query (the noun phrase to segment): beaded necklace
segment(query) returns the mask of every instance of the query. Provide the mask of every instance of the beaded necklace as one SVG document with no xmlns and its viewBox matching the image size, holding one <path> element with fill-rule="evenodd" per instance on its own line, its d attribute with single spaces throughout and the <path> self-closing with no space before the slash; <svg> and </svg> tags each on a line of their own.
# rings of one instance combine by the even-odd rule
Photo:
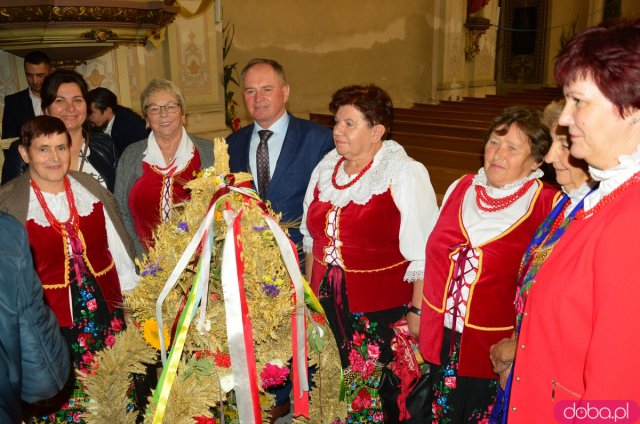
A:
<svg viewBox="0 0 640 424">
<path fill-rule="evenodd" d="M 633 175 L 626 181 L 619 186 L 611 192 L 603 197 L 593 208 L 588 211 L 580 210 L 576 216 L 577 219 L 584 219 L 587 217 L 591 216 L 599 211 L 629 188 L 631 186 L 636 183 L 640 181 L 640 172 L 638 172 Z"/>
<path fill-rule="evenodd" d="M 31 179 L 31 185 L 48 222 L 57 233 L 62 236 L 65 246 L 65 252 L 70 246 L 71 261 L 75 274 L 75 279 L 80 287 L 83 277 L 88 272 L 83 255 L 85 250 L 79 226 L 80 220 L 71 186 L 67 176 L 64 176 L 65 193 L 69 209 L 69 218 L 63 222 L 58 221 L 49 208 L 40 189 L 35 182 Z M 65 288 L 69 283 L 69 272 L 67 268 L 65 271 Z"/>
<path fill-rule="evenodd" d="M 504 209 L 512 204 L 526 193 L 535 181 L 534 179 L 528 181 L 519 189 L 514 193 L 508 196 L 500 198 L 494 198 L 489 195 L 485 187 L 481 185 L 475 185 L 476 199 L 476 204 L 479 209 L 486 212 L 495 212 Z"/>
<path fill-rule="evenodd" d="M 345 157 L 341 157 L 335 166 L 332 176 L 332 183 L 334 187 L 339 190 L 343 190 L 352 186 L 372 167 L 373 161 L 372 159 L 365 168 L 357 174 L 357 175 L 354 179 L 343 185 L 339 185 L 336 180 L 337 175 L 340 165 L 345 161 Z"/>
<path fill-rule="evenodd" d="M 79 223 L 79 215 L 75 203 L 73 193 L 68 179 L 65 175 L 64 180 L 65 193 L 69 208 L 69 218 L 63 222 L 58 221 L 49 208 L 39 187 L 33 179 L 31 181 L 31 185 L 48 222 L 57 233 L 64 237 L 68 236 L 72 238 L 76 237 L 78 233 Z"/>
<path fill-rule="evenodd" d="M 560 212 L 553 222 L 549 233 L 545 239 L 542 243 L 544 245 L 547 241 L 548 238 L 556 232 L 565 219 L 565 213 L 572 201 L 568 200 L 562 208 Z"/>
</svg>

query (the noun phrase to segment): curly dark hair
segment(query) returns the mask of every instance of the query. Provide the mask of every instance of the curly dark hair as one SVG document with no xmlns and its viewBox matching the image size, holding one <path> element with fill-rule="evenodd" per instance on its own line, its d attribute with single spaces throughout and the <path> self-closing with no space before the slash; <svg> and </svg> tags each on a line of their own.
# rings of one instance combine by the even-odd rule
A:
<svg viewBox="0 0 640 424">
<path fill-rule="evenodd" d="M 513 106 L 505 109 L 493 120 L 491 125 L 484 136 L 485 145 L 494 132 L 499 135 L 505 135 L 509 130 L 512 125 L 516 125 L 528 139 L 532 156 L 537 163 L 542 162 L 552 143 L 552 139 L 548 128 L 542 121 L 542 115 L 540 111 L 522 106 Z"/>
<path fill-rule="evenodd" d="M 385 130 L 383 137 L 387 135 L 391 129 L 394 113 L 392 101 L 388 93 L 374 84 L 364 86 L 360 85 L 353 85 L 344 87 L 339 89 L 333 94 L 329 107 L 330 111 L 335 115 L 341 106 L 352 105 L 363 114 L 370 127 L 380 124 L 384 126 Z"/>
</svg>

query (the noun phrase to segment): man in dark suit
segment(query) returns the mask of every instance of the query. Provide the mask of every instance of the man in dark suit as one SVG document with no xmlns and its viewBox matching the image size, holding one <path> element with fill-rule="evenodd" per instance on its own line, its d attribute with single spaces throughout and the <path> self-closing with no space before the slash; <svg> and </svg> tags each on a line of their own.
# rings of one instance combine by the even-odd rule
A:
<svg viewBox="0 0 640 424">
<path fill-rule="evenodd" d="M 27 54 L 24 60 L 24 69 L 25 75 L 29 88 L 10 95 L 6 96 L 4 100 L 4 112 L 2 122 L 2 138 L 6 138 L 19 137 L 21 128 L 24 123 L 36 116 L 42 115 L 40 96 L 40 92 L 44 78 L 52 72 L 50 58 L 44 53 L 39 51 L 34 51 Z"/>
<path fill-rule="evenodd" d="M 331 130 L 318 124 L 299 118 L 287 113 L 285 105 L 288 99 L 290 88 L 286 81 L 283 68 L 278 62 L 268 59 L 253 59 L 245 66 L 240 75 L 245 106 L 254 122 L 227 137 L 231 172 L 250 172 L 254 177 L 254 183 L 262 199 L 270 202 L 274 211 L 282 213 L 282 222 L 297 223 L 288 231 L 292 239 L 299 246 L 302 239 L 299 229 L 299 224 L 303 211 L 303 199 L 313 170 L 324 155 L 335 147 Z M 258 153 L 262 130 L 268 130 L 272 132 L 267 139 L 269 172 L 264 184 L 259 177 Z"/>
<path fill-rule="evenodd" d="M 94 128 L 107 134 L 111 137 L 119 157 L 127 146 L 148 137 L 149 131 L 144 120 L 131 109 L 118 105 L 116 95 L 105 87 L 98 87 L 90 91 L 90 114 L 88 118 Z"/>
</svg>

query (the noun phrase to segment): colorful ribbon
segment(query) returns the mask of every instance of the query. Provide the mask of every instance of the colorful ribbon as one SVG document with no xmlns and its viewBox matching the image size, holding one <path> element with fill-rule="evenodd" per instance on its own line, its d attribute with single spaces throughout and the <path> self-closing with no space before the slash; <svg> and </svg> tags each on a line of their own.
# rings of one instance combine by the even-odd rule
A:
<svg viewBox="0 0 640 424">
<path fill-rule="evenodd" d="M 309 417 L 308 387 L 304 289 L 295 248 L 275 221 L 266 212 L 266 207 L 254 191 L 245 184 L 235 185 L 234 175 L 227 175 L 225 179 L 226 185 L 220 188 L 211 199 L 207 213 L 169 277 L 158 298 L 156 305 L 156 314 L 161 351 L 161 357 L 164 367 L 154 394 L 153 402 L 157 405 L 153 420 L 153 424 L 160 424 L 163 419 L 170 391 L 176 376 L 178 364 L 182 354 L 188 330 L 199 303 L 201 308 L 197 327 L 200 332 L 209 331 L 210 326 L 206 319 L 206 306 L 208 298 L 208 281 L 214 236 L 213 218 L 223 196 L 233 191 L 253 200 L 265 211 L 264 218 L 273 233 L 294 286 L 294 309 L 292 313 L 294 412 L 295 416 L 303 415 Z M 239 240 L 241 229 L 241 213 L 226 209 L 223 214 L 228 225 L 223 252 L 222 271 L 222 280 L 229 345 L 239 417 L 241 423 L 262 422 L 252 330 L 244 289 L 244 264 L 242 258 L 242 246 Z M 163 330 L 162 305 L 193 257 L 201 249 L 196 275 L 184 307 L 181 311 L 171 352 L 167 359 L 167 348 Z"/>
<path fill-rule="evenodd" d="M 178 324 L 178 330 L 168 359 L 163 368 L 153 399 L 156 409 L 153 418 L 153 424 L 158 424 L 162 423 L 167 405 L 171 388 L 175 380 L 177 370 L 186 340 L 188 330 L 196 311 L 197 306 L 200 301 L 201 292 L 200 288 L 205 280 L 208 280 L 209 272 L 208 270 L 211 256 L 211 249 L 213 242 L 212 231 L 207 231 L 204 236 L 207 240 L 198 264 L 196 274 L 183 311 L 180 316 Z M 163 333 L 161 325 L 159 328 L 159 334 Z"/>
</svg>

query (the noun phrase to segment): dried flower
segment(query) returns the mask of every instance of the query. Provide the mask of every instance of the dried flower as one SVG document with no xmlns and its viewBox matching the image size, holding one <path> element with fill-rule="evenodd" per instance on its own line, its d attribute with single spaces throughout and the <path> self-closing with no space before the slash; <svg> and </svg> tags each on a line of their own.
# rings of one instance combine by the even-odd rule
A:
<svg viewBox="0 0 640 424">
<path fill-rule="evenodd" d="M 196 416 L 198 417 L 193 417 L 197 424 L 217 424 L 217 423 L 216 419 L 210 417 L 204 416 Z"/>
<path fill-rule="evenodd" d="M 281 367 L 270 363 L 267 363 L 264 368 L 260 375 L 262 382 L 262 388 L 265 389 L 282 385 L 286 380 L 290 372 L 289 368 L 285 366 Z"/>
<path fill-rule="evenodd" d="M 315 312 L 312 312 L 311 314 L 312 320 L 321 325 L 325 325 L 326 323 L 326 316 L 323 314 Z"/>
<path fill-rule="evenodd" d="M 181 221 L 179 222 L 178 222 L 176 230 L 177 233 L 181 234 L 189 232 L 189 227 L 187 223 L 188 222 Z"/>
<path fill-rule="evenodd" d="M 232 373 L 229 374 L 224 376 L 220 378 L 220 385 L 224 392 L 227 393 L 234 389 L 234 378 Z"/>
<path fill-rule="evenodd" d="M 152 318 L 145 321 L 143 325 L 143 334 L 146 341 L 150 345 L 156 349 L 160 350 L 160 343 L 158 331 L 158 324 L 156 320 Z M 165 342 L 166 348 L 170 343 L 169 335 L 167 329 L 163 325 L 163 331 Z"/>
<path fill-rule="evenodd" d="M 213 355 L 214 359 L 214 363 L 219 367 L 226 368 L 230 368 L 231 366 L 231 360 L 230 355 L 220 351 L 218 351 Z"/>
<path fill-rule="evenodd" d="M 154 263 L 148 263 L 146 269 L 142 270 L 141 276 L 145 277 L 146 276 L 150 276 L 155 277 L 157 273 L 157 272 L 162 270 L 162 267 L 156 262 Z"/>
<path fill-rule="evenodd" d="M 262 290 L 267 296 L 272 297 L 276 297 L 280 294 L 280 290 L 278 286 L 275 284 L 262 283 Z"/>
</svg>

